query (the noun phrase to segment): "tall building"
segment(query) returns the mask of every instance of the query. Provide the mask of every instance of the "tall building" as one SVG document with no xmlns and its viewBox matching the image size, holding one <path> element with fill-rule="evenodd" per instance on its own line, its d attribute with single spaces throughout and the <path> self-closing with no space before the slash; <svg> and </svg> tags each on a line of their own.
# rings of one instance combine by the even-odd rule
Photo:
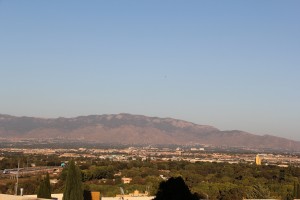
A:
<svg viewBox="0 0 300 200">
<path fill-rule="evenodd" d="M 255 160 L 256 165 L 261 165 L 262 158 L 258 155 L 260 154 L 257 154 Z"/>
</svg>

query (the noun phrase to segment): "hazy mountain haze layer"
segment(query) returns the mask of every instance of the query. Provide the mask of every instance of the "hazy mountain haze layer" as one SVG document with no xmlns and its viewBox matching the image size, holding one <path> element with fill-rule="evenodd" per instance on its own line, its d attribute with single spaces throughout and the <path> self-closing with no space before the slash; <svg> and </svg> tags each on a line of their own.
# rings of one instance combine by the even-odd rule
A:
<svg viewBox="0 0 300 200">
<path fill-rule="evenodd" d="M 204 125 L 199 125 L 185 121 L 176 119 L 168 118 L 148 117 L 140 115 L 121 114 L 115 115 L 97 115 L 83 116 L 72 118 L 59 118 L 51 119 L 28 117 L 18 117 L 7 115 L 0 115 L 0 138 L 31 138 L 29 139 L 61 138 L 67 140 L 75 140 L 90 141 L 102 143 L 141 144 L 171 144 L 190 145 L 201 144 L 217 146 L 242 147 L 259 149 L 260 148 L 300 150 L 300 142 L 286 139 L 269 135 L 260 136 L 238 130 L 222 131 L 212 126 Z"/>
</svg>

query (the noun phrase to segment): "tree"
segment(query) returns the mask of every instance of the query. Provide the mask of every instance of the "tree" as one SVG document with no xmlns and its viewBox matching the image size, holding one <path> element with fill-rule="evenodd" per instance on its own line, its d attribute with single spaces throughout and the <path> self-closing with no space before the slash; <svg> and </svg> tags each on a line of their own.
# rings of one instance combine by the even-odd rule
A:
<svg viewBox="0 0 300 200">
<path fill-rule="evenodd" d="M 293 196 L 295 198 L 296 198 L 298 194 L 296 193 L 298 193 L 297 188 L 298 190 L 296 182 L 294 182 Z"/>
<path fill-rule="evenodd" d="M 292 194 L 291 193 L 287 193 L 285 197 L 284 196 L 283 200 L 293 200 L 294 199 Z"/>
<path fill-rule="evenodd" d="M 219 198 L 217 199 L 222 200 L 231 200 L 233 199 L 238 200 L 242 200 L 244 195 L 243 191 L 238 188 L 232 188 L 232 189 L 224 191 L 220 191 Z"/>
<path fill-rule="evenodd" d="M 158 190 L 154 199 L 155 200 L 196 200 L 197 198 L 197 196 L 192 194 L 182 178 L 181 177 L 173 178 L 173 177 L 165 181 L 161 182 Z"/>
<path fill-rule="evenodd" d="M 280 170 L 279 177 L 279 181 L 280 183 L 284 181 L 285 181 L 285 170 Z"/>
<path fill-rule="evenodd" d="M 80 169 L 76 166 L 74 161 L 73 160 L 69 162 L 69 163 L 66 181 L 63 196 L 63 200 L 83 200 L 83 191 L 82 184 L 81 173 Z"/>
<path fill-rule="evenodd" d="M 299 199 L 300 199 L 300 184 L 298 182 L 297 187 L 297 193 L 296 198 Z"/>
<path fill-rule="evenodd" d="M 253 186 L 247 191 L 246 197 L 250 199 L 266 199 L 270 198 L 270 191 L 266 188 L 260 184 L 257 184 Z"/>
<path fill-rule="evenodd" d="M 39 198 L 51 199 L 51 188 L 49 174 L 47 173 L 45 178 L 41 180 L 41 183 L 40 183 L 37 195 L 38 199 Z"/>
</svg>

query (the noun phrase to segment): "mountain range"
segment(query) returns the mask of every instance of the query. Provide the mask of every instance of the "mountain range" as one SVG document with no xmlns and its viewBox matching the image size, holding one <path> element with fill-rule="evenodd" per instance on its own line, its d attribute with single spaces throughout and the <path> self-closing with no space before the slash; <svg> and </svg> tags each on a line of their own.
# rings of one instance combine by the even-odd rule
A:
<svg viewBox="0 0 300 200">
<path fill-rule="evenodd" d="M 72 118 L 53 118 L 49 119 L 29 117 L 19 117 L 7 115 L 0 115 L 0 138 L 10 139 L 22 139 L 26 138 L 31 139 L 50 139 L 59 138 L 65 140 L 77 140 L 102 143 L 113 143 L 138 145 L 145 144 L 167 144 L 190 145 L 196 145 L 198 144 L 216 146 L 239 147 L 246 148 L 284 150 L 300 151 L 300 142 L 269 135 L 257 135 L 238 130 L 222 131 L 212 126 L 204 125 L 199 125 L 189 122 L 181 120 L 169 118 L 147 117 L 148 116 L 125 114 L 118 114 L 114 115 L 95 115 L 83 116 Z"/>
</svg>

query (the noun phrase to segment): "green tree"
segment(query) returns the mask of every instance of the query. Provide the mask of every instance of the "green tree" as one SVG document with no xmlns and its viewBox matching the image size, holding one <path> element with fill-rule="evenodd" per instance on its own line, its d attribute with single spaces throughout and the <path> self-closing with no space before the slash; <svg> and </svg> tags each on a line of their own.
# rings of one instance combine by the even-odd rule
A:
<svg viewBox="0 0 300 200">
<path fill-rule="evenodd" d="M 296 197 L 295 195 L 296 199 L 300 199 L 300 185 L 298 182 L 296 189 Z"/>
<path fill-rule="evenodd" d="M 285 197 L 284 196 L 283 200 L 293 200 L 294 199 L 292 194 L 291 193 L 287 193 Z"/>
<path fill-rule="evenodd" d="M 246 197 L 250 199 L 266 199 L 270 198 L 270 191 L 266 188 L 260 184 L 257 184 L 253 186 L 247 191 Z"/>
<path fill-rule="evenodd" d="M 286 175 L 285 170 L 281 169 L 279 173 L 279 181 L 280 183 L 284 181 L 285 181 Z"/>
<path fill-rule="evenodd" d="M 68 171 L 65 186 L 63 196 L 63 200 L 83 200 L 83 193 L 82 182 L 81 173 L 80 169 L 76 166 L 74 161 L 73 160 L 69 162 Z"/>
<path fill-rule="evenodd" d="M 297 188 L 298 190 L 296 182 L 294 182 L 293 196 L 295 199 L 297 196 L 298 191 Z"/>
<path fill-rule="evenodd" d="M 41 180 L 41 183 L 40 183 L 37 195 L 38 199 L 39 198 L 51 199 L 51 188 L 49 174 L 47 173 L 45 178 Z"/>
<path fill-rule="evenodd" d="M 221 200 L 233 200 L 231 199 L 238 200 L 242 200 L 244 195 L 243 191 L 238 188 L 232 188 L 232 189 L 224 191 L 220 191 L 220 193 L 218 199 Z"/>
</svg>

